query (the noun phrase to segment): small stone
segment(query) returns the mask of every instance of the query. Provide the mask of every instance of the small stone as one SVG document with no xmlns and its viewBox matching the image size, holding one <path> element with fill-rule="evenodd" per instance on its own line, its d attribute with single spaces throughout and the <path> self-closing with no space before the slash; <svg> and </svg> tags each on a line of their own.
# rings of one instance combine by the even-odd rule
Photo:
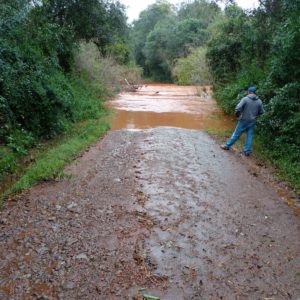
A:
<svg viewBox="0 0 300 300">
<path fill-rule="evenodd" d="M 63 284 L 62 287 L 64 290 L 70 290 L 75 288 L 76 286 L 74 282 L 70 282 Z"/>
<path fill-rule="evenodd" d="M 70 246 L 78 242 L 78 239 L 74 238 L 76 239 L 72 238 L 74 239 L 70 238 L 69 240 L 68 238 L 67 245 Z"/>
<path fill-rule="evenodd" d="M 77 204 L 75 202 L 71 202 L 67 207 L 69 209 L 77 207 Z"/>
<path fill-rule="evenodd" d="M 48 252 L 49 249 L 47 248 L 49 247 L 43 246 L 39 248 L 35 251 L 39 254 L 42 255 Z"/>
<path fill-rule="evenodd" d="M 60 227 L 58 224 L 53 224 L 55 225 L 51 225 L 53 226 L 51 227 L 54 232 L 55 232 L 59 231 Z"/>
<path fill-rule="evenodd" d="M 78 255 L 77 254 L 76 259 L 83 259 L 87 260 L 88 258 L 86 254 L 82 253 Z"/>
<path fill-rule="evenodd" d="M 82 209 L 78 207 L 72 207 L 74 208 L 70 208 L 67 210 L 75 214 L 76 218 L 82 211 Z"/>
</svg>

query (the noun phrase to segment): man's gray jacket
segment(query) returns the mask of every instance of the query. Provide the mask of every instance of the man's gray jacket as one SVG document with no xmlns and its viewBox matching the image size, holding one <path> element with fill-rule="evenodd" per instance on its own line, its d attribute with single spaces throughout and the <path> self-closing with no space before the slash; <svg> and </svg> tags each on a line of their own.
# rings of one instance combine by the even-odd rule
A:
<svg viewBox="0 0 300 300">
<path fill-rule="evenodd" d="M 235 115 L 237 116 L 241 116 L 240 120 L 251 122 L 256 120 L 256 117 L 264 113 L 264 110 L 262 102 L 259 98 L 259 97 L 254 94 L 248 94 L 247 96 L 242 99 L 236 107 L 235 111 Z"/>
</svg>

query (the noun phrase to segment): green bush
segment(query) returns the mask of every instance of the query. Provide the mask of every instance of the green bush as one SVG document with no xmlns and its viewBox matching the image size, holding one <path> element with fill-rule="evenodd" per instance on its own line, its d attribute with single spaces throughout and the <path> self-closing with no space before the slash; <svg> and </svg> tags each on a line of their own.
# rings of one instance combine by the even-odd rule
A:
<svg viewBox="0 0 300 300">
<path fill-rule="evenodd" d="M 298 160 L 300 162 L 300 137 L 299 133 L 300 123 L 300 83 L 289 83 L 279 90 L 266 106 L 266 112 L 261 121 L 261 133 L 268 138 L 272 146 L 276 148 L 289 148 L 285 151 L 291 151 Z"/>
<path fill-rule="evenodd" d="M 235 107 L 238 103 L 246 94 L 248 87 L 254 85 L 259 88 L 258 92 L 259 96 L 263 95 L 262 100 L 265 100 L 269 96 L 262 93 L 262 89 L 261 87 L 262 81 L 265 75 L 265 71 L 257 66 L 253 64 L 254 65 L 247 65 L 246 68 L 237 73 L 236 80 L 230 82 L 226 84 L 222 83 L 215 83 L 214 88 L 215 96 L 219 104 L 222 108 L 226 114 L 233 114 Z M 266 89 L 266 86 L 263 87 Z"/>
<path fill-rule="evenodd" d="M 36 9 L 25 5 L 5 16 L 0 28 L 0 41 L 1 45 L 0 54 L 0 69 L 1 79 L 0 86 L 1 140 L 8 142 L 6 136 L 16 129 L 23 129 L 38 137 L 50 137 L 64 130 L 65 120 L 71 117 L 71 111 L 72 97 L 66 80 L 59 64 L 59 57 L 62 53 L 64 41 L 68 39 L 58 25 L 47 22 L 44 16 Z M 22 13 L 22 18 L 17 17 Z"/>
<path fill-rule="evenodd" d="M 12 172 L 15 170 L 17 163 L 16 158 L 17 160 L 17 155 L 12 150 L 7 147 L 0 147 L 0 182 L 4 180 L 7 174 Z"/>
<path fill-rule="evenodd" d="M 110 97 L 121 91 L 125 84 L 125 78 L 132 84 L 138 84 L 141 80 L 142 70 L 140 67 L 123 65 L 118 64 L 113 57 L 103 57 L 95 44 L 91 42 L 89 43 L 81 42 L 75 56 L 75 64 L 76 70 L 80 73 L 85 75 L 87 80 L 89 80 L 96 84 L 100 93 L 105 94 Z M 103 90 L 99 90 L 100 86 Z"/>
<path fill-rule="evenodd" d="M 7 146 L 17 153 L 23 155 L 27 153 L 27 149 L 31 147 L 35 144 L 35 139 L 33 135 L 31 133 L 27 132 L 23 129 L 15 129 L 15 130 L 11 132 L 9 136 L 7 138 Z"/>
<path fill-rule="evenodd" d="M 54 0 L 46 1 L 13 0 L 0 2 L 0 130 L 0 142 L 4 144 L 11 143 L 16 151 L 17 146 L 9 141 L 7 137 L 17 130 L 24 130 L 37 138 L 50 138 L 64 131 L 69 122 L 77 118 L 74 114 L 74 90 L 70 85 L 68 76 L 74 67 L 74 55 L 79 40 L 93 40 L 97 45 L 97 51 L 107 52 L 108 48 L 118 59 L 124 61 L 128 59 L 127 28 L 124 8 L 119 2 L 101 1 L 94 0 L 88 1 L 62 1 Z M 104 73 L 115 66 L 105 65 L 102 71 Z M 109 47 L 115 45 L 115 52 Z M 108 82 L 101 82 L 102 87 Z M 114 83 L 107 88 L 111 89 Z"/>
<path fill-rule="evenodd" d="M 71 89 L 74 99 L 72 107 L 72 113 L 74 122 L 97 118 L 105 113 L 105 109 L 103 105 L 104 100 L 103 98 L 104 90 L 103 86 L 94 82 L 89 80 L 88 77 L 83 74 L 79 76 L 70 76 L 70 83 Z"/>
<path fill-rule="evenodd" d="M 172 71 L 172 75 L 176 83 L 182 85 L 210 85 L 212 82 L 212 78 L 208 67 L 206 61 L 206 49 L 201 47 L 197 48 L 191 50 L 191 54 L 190 54 L 185 58 L 181 58 L 177 60 L 174 67 Z"/>
</svg>

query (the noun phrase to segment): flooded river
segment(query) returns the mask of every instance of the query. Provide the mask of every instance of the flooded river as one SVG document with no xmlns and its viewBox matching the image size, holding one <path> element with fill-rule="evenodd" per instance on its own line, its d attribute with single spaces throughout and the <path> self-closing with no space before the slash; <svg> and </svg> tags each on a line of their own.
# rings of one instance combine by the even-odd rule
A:
<svg viewBox="0 0 300 300">
<path fill-rule="evenodd" d="M 110 102 L 111 107 L 115 108 L 116 110 L 112 125 L 112 130 L 121 129 L 141 129 L 154 128 L 162 126 L 168 126 L 189 129 L 229 128 L 233 128 L 233 122 L 227 117 L 223 115 L 217 107 L 214 99 L 212 99 L 212 92 L 210 87 L 179 86 L 167 84 L 153 84 L 149 85 L 145 85 L 135 92 L 129 93 L 121 93 L 118 98 Z"/>
</svg>

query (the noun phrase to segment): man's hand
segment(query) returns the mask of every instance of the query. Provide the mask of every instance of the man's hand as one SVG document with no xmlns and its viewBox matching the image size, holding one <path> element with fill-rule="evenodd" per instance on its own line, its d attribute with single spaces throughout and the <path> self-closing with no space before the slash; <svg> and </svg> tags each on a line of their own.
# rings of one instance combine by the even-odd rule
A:
<svg viewBox="0 0 300 300">
<path fill-rule="evenodd" d="M 240 117 L 241 113 L 240 111 L 235 111 L 235 115 L 238 119 Z"/>
</svg>

